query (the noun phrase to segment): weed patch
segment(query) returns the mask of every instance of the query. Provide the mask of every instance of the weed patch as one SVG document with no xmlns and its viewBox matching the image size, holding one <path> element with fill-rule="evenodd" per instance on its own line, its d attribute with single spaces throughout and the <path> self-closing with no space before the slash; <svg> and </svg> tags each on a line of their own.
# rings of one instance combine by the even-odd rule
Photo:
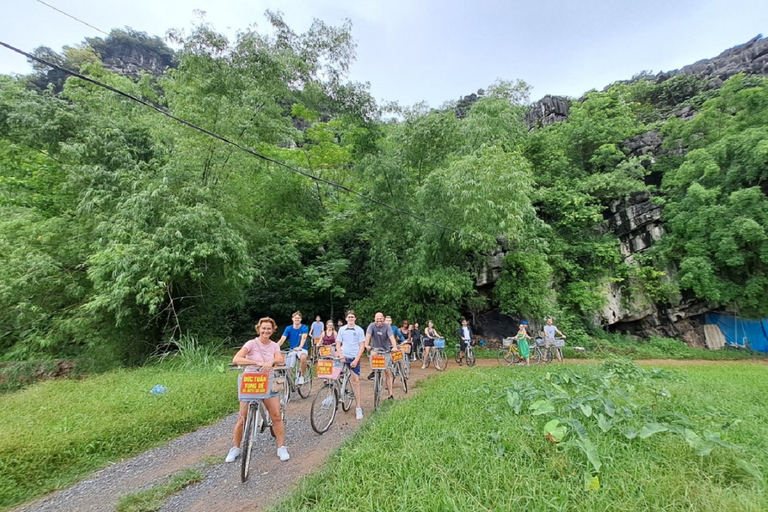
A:
<svg viewBox="0 0 768 512">
<path fill-rule="evenodd" d="M 435 376 L 423 384 L 421 393 L 406 402 L 399 402 L 371 416 L 355 437 L 337 452 L 319 474 L 306 478 L 291 496 L 275 506 L 274 511 L 394 510 L 574 510 L 759 511 L 768 509 L 765 488 L 768 413 L 761 403 L 768 389 L 768 379 L 762 366 L 746 364 L 647 370 L 624 360 L 611 360 L 601 365 L 572 365 L 552 371 L 552 367 L 478 368 Z"/>
</svg>

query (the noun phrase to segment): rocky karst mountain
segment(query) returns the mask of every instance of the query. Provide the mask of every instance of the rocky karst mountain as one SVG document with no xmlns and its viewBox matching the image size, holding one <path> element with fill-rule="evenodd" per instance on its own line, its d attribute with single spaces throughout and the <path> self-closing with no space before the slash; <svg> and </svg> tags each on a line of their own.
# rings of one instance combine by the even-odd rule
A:
<svg viewBox="0 0 768 512">
<path fill-rule="evenodd" d="M 712 309 L 704 302 L 680 296 L 670 304 L 657 304 L 635 289 L 631 294 L 618 283 L 605 283 L 603 291 L 606 301 L 605 308 L 593 318 L 595 324 L 645 337 L 657 335 L 679 338 L 691 345 L 703 345 L 702 315 Z M 644 72 L 623 83 L 646 80 L 659 84 L 681 75 L 693 77 L 703 90 L 720 88 L 725 80 L 739 73 L 768 76 L 768 39 L 759 35 L 745 43 L 734 47 L 711 59 L 705 59 L 679 69 L 655 74 Z M 647 250 L 663 236 L 662 208 L 653 202 L 651 197 L 646 193 L 635 195 L 624 201 L 615 202 L 604 213 L 605 225 L 619 238 L 622 258 L 631 264 L 635 256 Z M 531 129 L 541 128 L 568 119 L 571 102 L 580 100 L 548 95 L 530 106 L 525 119 Z M 657 130 L 651 130 L 623 143 L 623 150 L 628 156 L 649 157 L 649 162 L 662 155 L 681 151 L 663 149 L 661 136 Z M 476 277 L 476 286 L 481 290 L 491 288 L 500 275 L 505 254 L 501 245 L 489 256 L 486 265 Z M 689 119 L 695 115 L 695 110 L 689 105 L 672 105 L 669 98 L 663 98 L 664 105 L 658 105 L 663 114 Z M 495 311 L 484 316 L 489 331 L 493 331 L 499 316 Z M 671 267 L 667 272 L 672 275 L 677 271 Z"/>
</svg>

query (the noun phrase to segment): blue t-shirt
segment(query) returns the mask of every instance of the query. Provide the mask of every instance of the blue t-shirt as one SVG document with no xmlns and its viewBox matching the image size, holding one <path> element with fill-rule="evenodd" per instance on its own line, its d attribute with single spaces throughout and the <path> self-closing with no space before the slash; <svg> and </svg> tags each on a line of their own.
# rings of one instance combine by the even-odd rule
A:
<svg viewBox="0 0 768 512">
<path fill-rule="evenodd" d="M 286 327 L 283 334 L 289 341 L 290 349 L 293 349 L 299 347 L 301 343 L 301 338 L 303 334 L 308 334 L 309 330 L 307 326 L 302 323 L 298 329 L 295 329 L 292 324 Z M 308 351 L 308 346 L 305 341 L 304 349 Z"/>
<path fill-rule="evenodd" d="M 391 325 L 391 328 L 393 333 L 397 340 L 401 341 L 399 342 L 404 342 L 406 338 L 405 337 L 401 332 L 398 327 L 394 326 L 396 325 Z"/>
</svg>

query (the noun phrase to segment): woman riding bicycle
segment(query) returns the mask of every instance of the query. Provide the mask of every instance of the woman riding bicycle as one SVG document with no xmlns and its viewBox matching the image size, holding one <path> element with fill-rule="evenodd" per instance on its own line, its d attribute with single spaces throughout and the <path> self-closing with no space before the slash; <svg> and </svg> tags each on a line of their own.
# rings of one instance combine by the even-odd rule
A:
<svg viewBox="0 0 768 512">
<path fill-rule="evenodd" d="M 423 336 L 424 349 L 424 353 L 423 360 L 426 363 L 422 365 L 421 369 L 425 369 L 427 366 L 428 357 L 430 348 L 434 347 L 434 343 L 436 339 L 442 336 L 435 330 L 433 321 L 429 320 Z"/>
<path fill-rule="evenodd" d="M 325 330 L 322 335 L 322 339 L 321 344 L 324 346 L 335 345 L 337 337 L 337 332 L 334 327 L 334 323 L 333 320 L 328 320 L 325 325 Z"/>
<path fill-rule="evenodd" d="M 284 364 L 285 360 L 277 343 L 272 341 L 270 337 L 275 331 L 277 326 L 273 319 L 265 317 L 259 320 L 255 327 L 258 337 L 247 342 L 243 346 L 235 355 L 232 360 L 233 364 L 240 366 L 247 366 L 252 370 L 258 369 L 262 372 L 271 372 L 274 364 Z M 275 394 L 263 400 L 265 406 L 271 417 L 273 430 L 277 445 L 277 454 L 282 462 L 289 460 L 290 456 L 285 446 L 285 428 L 281 415 L 279 395 Z M 233 434 L 233 446 L 228 453 L 225 462 L 234 462 L 241 452 L 240 446 L 243 434 L 243 426 L 248 408 L 249 402 L 240 402 L 239 412 Z"/>
</svg>

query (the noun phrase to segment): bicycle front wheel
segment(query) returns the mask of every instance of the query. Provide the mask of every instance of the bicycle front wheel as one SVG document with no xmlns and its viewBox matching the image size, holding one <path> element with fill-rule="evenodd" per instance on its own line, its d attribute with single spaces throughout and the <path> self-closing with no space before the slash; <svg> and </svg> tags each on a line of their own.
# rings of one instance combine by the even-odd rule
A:
<svg viewBox="0 0 768 512">
<path fill-rule="evenodd" d="M 303 376 L 304 380 L 303 384 L 297 384 L 296 388 L 301 398 L 305 399 L 309 397 L 311 393 L 314 370 L 313 371 L 313 366 L 308 364 Z"/>
<path fill-rule="evenodd" d="M 376 371 L 374 377 L 373 389 L 374 399 L 374 410 L 378 408 L 380 404 L 381 400 L 382 387 L 383 371 Z"/>
<path fill-rule="evenodd" d="M 466 358 L 467 366 L 471 367 L 475 365 L 476 361 L 475 357 L 474 350 L 471 346 L 468 346 L 465 353 L 466 354 Z"/>
<path fill-rule="evenodd" d="M 312 429 L 319 434 L 322 434 L 329 429 L 335 418 L 338 402 L 338 396 L 335 387 L 332 383 L 326 383 L 318 391 L 311 405 L 310 418 Z"/>
<path fill-rule="evenodd" d="M 345 412 L 349 411 L 352 406 L 355 398 L 352 380 L 351 375 L 347 375 L 344 379 L 343 386 L 342 410 Z"/>
<path fill-rule="evenodd" d="M 243 435 L 241 443 L 241 482 L 244 483 L 248 480 L 250 467 L 250 459 L 254 440 L 256 433 L 260 430 L 264 420 L 259 412 L 257 402 L 251 402 L 249 405 L 243 430 Z"/>
<path fill-rule="evenodd" d="M 539 364 L 543 361 L 544 357 L 542 352 L 540 348 L 536 347 L 533 351 L 533 360 L 534 364 Z"/>
<path fill-rule="evenodd" d="M 399 371 L 399 375 L 403 390 L 407 395 L 408 389 L 407 378 L 405 374 L 403 361 L 399 361 L 397 364 L 400 366 Z"/>
<path fill-rule="evenodd" d="M 436 371 L 442 371 L 446 369 L 448 364 L 448 359 L 444 349 L 440 348 L 435 350 L 435 358 L 434 363 Z"/>
</svg>

